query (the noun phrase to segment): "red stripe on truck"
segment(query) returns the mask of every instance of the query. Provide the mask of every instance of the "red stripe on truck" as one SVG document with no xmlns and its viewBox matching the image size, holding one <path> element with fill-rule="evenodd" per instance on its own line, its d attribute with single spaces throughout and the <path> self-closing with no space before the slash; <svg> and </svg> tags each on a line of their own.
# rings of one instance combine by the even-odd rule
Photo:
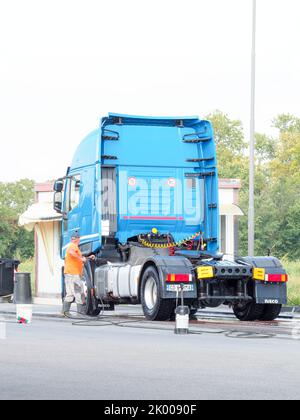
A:
<svg viewBox="0 0 300 420">
<path fill-rule="evenodd" d="M 151 216 L 124 216 L 123 220 L 171 220 L 178 221 L 182 221 L 185 219 L 182 217 L 169 217 Z"/>
</svg>

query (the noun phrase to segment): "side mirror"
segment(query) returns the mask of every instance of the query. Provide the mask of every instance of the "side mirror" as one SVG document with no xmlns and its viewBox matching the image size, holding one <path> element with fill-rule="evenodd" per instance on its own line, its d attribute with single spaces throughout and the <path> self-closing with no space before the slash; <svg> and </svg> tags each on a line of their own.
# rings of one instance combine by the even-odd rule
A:
<svg viewBox="0 0 300 420">
<path fill-rule="evenodd" d="M 55 192 L 54 197 L 54 210 L 59 213 L 62 214 L 62 209 L 63 197 L 62 192 Z"/>
<path fill-rule="evenodd" d="M 61 179 L 60 179 L 56 181 L 53 188 L 55 192 L 60 193 L 62 193 L 64 186 L 64 181 Z"/>
</svg>

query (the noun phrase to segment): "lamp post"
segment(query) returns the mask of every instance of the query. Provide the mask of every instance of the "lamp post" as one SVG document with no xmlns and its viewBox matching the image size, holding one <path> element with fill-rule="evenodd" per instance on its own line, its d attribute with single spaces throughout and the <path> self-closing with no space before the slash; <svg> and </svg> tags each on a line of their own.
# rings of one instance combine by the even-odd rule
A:
<svg viewBox="0 0 300 420">
<path fill-rule="evenodd" d="M 248 256 L 254 256 L 255 227 L 255 208 L 254 204 L 255 176 L 255 104 L 256 82 L 256 15 L 257 7 L 256 0 L 253 0 L 253 13 L 252 36 L 252 60 L 251 69 L 251 110 L 250 133 L 250 138 L 249 181 L 249 201 L 248 224 Z"/>
</svg>

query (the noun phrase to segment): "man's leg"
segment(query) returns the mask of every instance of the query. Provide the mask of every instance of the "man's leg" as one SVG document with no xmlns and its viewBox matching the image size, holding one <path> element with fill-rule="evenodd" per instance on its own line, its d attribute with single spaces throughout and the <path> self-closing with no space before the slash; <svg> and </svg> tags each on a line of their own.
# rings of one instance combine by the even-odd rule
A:
<svg viewBox="0 0 300 420">
<path fill-rule="evenodd" d="M 71 306 L 75 298 L 75 292 L 74 288 L 75 284 L 73 277 L 74 276 L 67 275 L 65 276 L 66 296 L 63 304 L 62 315 L 64 316 L 68 316 L 71 308 Z"/>
<path fill-rule="evenodd" d="M 83 315 L 86 315 L 86 301 L 84 288 L 84 284 L 80 276 L 78 276 L 75 282 L 74 287 L 75 299 L 77 306 L 77 312 Z"/>
</svg>

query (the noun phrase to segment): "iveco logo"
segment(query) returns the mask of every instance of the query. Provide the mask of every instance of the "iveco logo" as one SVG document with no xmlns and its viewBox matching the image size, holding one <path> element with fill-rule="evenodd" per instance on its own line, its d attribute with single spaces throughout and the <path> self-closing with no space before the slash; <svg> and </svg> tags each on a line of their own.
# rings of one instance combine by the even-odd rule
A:
<svg viewBox="0 0 300 420">
<path fill-rule="evenodd" d="M 279 304 L 279 301 L 277 300 L 267 300 L 269 299 L 265 300 L 265 304 Z"/>
</svg>

